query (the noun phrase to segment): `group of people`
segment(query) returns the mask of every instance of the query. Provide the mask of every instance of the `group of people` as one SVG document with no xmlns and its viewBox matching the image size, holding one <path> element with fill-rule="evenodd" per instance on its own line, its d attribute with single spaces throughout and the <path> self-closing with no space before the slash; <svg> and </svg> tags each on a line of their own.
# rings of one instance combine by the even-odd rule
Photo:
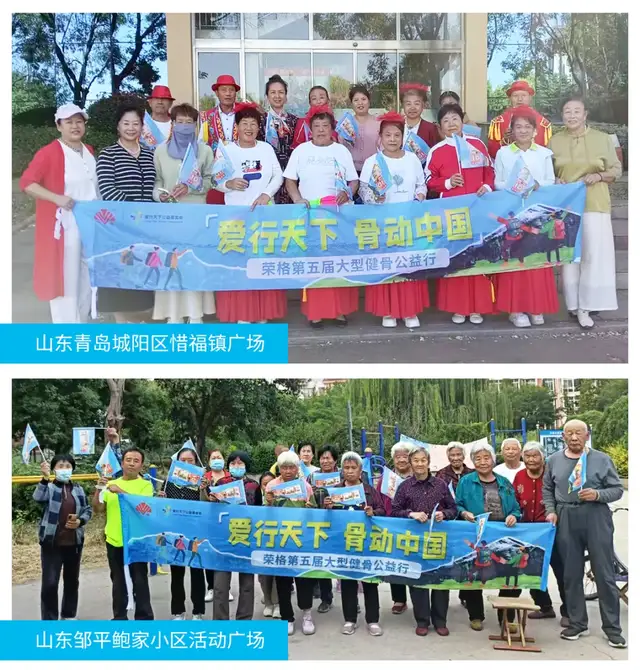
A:
<svg viewBox="0 0 640 670">
<path fill-rule="evenodd" d="M 540 442 L 527 442 L 522 449 L 518 439 L 508 438 L 502 445 L 503 464 L 496 466 L 496 454 L 489 444 L 475 444 L 469 455 L 473 468 L 467 467 L 464 446 L 454 441 L 447 447 L 448 466 L 433 474 L 428 449 L 401 441 L 392 448 L 393 469 L 403 480 L 392 499 L 381 492 L 382 481 L 375 482 L 364 476 L 362 456 L 349 450 L 340 457 L 332 445 L 317 450 L 310 442 L 300 444 L 296 451 L 278 445 L 274 466 L 256 479 L 248 475 L 252 463 L 247 452 L 234 450 L 225 457 L 220 449 L 211 450 L 207 471 L 199 491 L 167 484 L 156 496 L 218 502 L 208 486 L 242 481 L 248 505 L 280 505 L 340 511 L 346 508 L 335 503 L 324 488 L 313 486 L 312 472 L 339 473 L 340 486 L 363 485 L 366 502 L 358 507 L 370 516 L 388 516 L 411 519 L 420 524 L 458 519 L 474 523 L 478 515 L 489 513 L 489 520 L 511 527 L 518 523 L 552 522 L 558 528 L 550 562 L 560 592 L 561 638 L 572 641 L 589 632 L 583 585 L 584 554 L 587 549 L 598 588 L 602 627 L 611 647 L 626 647 L 620 624 L 620 609 L 613 565 L 613 524 L 609 505 L 622 497 L 623 489 L 610 457 L 587 447 L 589 432 L 583 421 L 571 420 L 564 425 L 565 448 L 546 459 Z M 42 477 L 33 498 L 44 506 L 39 535 L 42 552 L 42 584 L 41 599 L 42 619 L 74 619 L 77 615 L 80 564 L 85 527 L 95 513 L 106 514 L 105 536 L 112 586 L 113 619 L 127 619 L 133 597 L 136 619 L 153 619 L 146 563 L 124 564 L 119 494 L 154 496 L 154 485 L 142 475 L 145 454 L 132 446 L 121 453 L 122 476 L 115 480 L 100 479 L 90 505 L 81 486 L 71 480 L 76 461 L 67 453 L 42 464 Z M 333 585 L 330 579 L 258 575 L 264 602 L 263 616 L 287 620 L 289 636 L 296 631 L 292 595 L 295 590 L 304 635 L 316 632 L 312 613 L 314 596 L 320 598 L 319 613 L 327 613 L 333 605 Z M 439 636 L 446 636 L 450 591 L 391 584 L 392 614 L 401 616 L 407 609 L 408 594 L 412 601 L 416 635 L 427 636 L 431 625 Z M 196 565 L 190 567 L 192 619 L 202 619 L 206 601 L 213 600 L 213 620 L 229 620 L 231 572 L 205 570 Z M 349 580 L 338 581 L 344 622 L 341 633 L 349 636 L 356 631 L 360 609 L 358 594 L 363 592 L 365 625 L 372 636 L 381 636 L 379 584 Z M 239 572 L 236 620 L 254 618 L 255 575 Z M 180 621 L 186 618 L 185 567 L 171 565 L 171 615 Z M 483 590 L 460 590 L 460 600 L 467 611 L 471 629 L 481 631 L 485 616 Z M 475 554 L 470 583 L 478 576 L 485 583 L 484 569 L 495 559 L 483 542 L 470 545 Z M 540 609 L 529 616 L 533 619 L 557 618 L 549 592 L 532 589 L 531 596 Z M 277 497 L 273 491 L 278 485 L 300 479 L 304 471 L 306 494 L 299 500 Z M 572 491 L 571 476 L 587 449 L 583 487 Z M 200 458 L 190 446 L 175 454 L 179 461 L 195 464 Z M 516 598 L 521 593 L 516 581 L 499 594 Z M 63 602 L 58 610 L 58 587 L 63 570 Z M 513 622 L 514 610 L 508 610 L 508 620 Z M 177 549 L 197 551 L 183 544 Z"/>
<path fill-rule="evenodd" d="M 552 136 L 550 123 L 530 106 L 535 92 L 525 81 L 517 81 L 507 90 L 511 106 L 491 122 L 488 147 L 473 133 L 455 92 L 441 93 L 436 124 L 423 119 L 429 87 L 412 82 L 400 86 L 402 115 L 392 110 L 376 118 L 370 113 L 371 93 L 364 85 L 352 86 L 349 96 L 358 131 L 353 142 L 338 134 L 328 90 L 314 85 L 309 92 L 309 112 L 301 119 L 287 111 L 288 82 L 274 74 L 264 86 L 268 112 L 252 102 L 236 102 L 240 88 L 231 75 L 221 75 L 212 87 L 220 103 L 213 109 L 200 112 L 189 104 L 176 104 L 167 86 L 155 86 L 149 101 L 154 131 L 167 136 L 153 151 L 139 141 L 148 134 L 143 111 L 133 106 L 120 107 L 116 121 L 117 142 L 94 157 L 92 149 L 83 143 L 88 115 L 75 105 L 62 105 L 55 115 L 60 138 L 40 149 L 21 178 L 21 188 L 37 199 L 34 280 L 37 297 L 50 301 L 52 322 L 86 321 L 92 308 L 92 294 L 73 210 L 75 201 L 96 199 L 126 201 L 245 205 L 330 203 L 340 206 L 349 203 L 384 204 L 462 195 L 482 195 L 505 187 L 513 165 L 522 157 L 538 186 L 583 181 L 588 188 L 582 225 L 582 262 L 562 265 L 566 307 L 586 330 L 594 326 L 590 311 L 617 310 L 614 249 L 608 185 L 621 175 L 621 165 L 610 136 L 589 127 L 587 106 L 580 98 L 570 98 L 562 108 L 564 130 Z M 287 298 L 284 290 L 215 291 L 184 291 L 179 270 L 180 252 L 176 247 L 164 264 L 171 268 L 163 289 L 157 286 L 162 259 L 153 257 L 143 290 L 99 288 L 96 310 L 114 314 L 117 321 L 135 320 L 152 308 L 153 320 L 200 323 L 205 315 L 215 313 L 222 322 L 263 322 L 287 317 Z M 454 323 L 482 323 L 483 315 L 505 312 L 516 327 L 544 324 L 544 315 L 558 311 L 558 298 L 550 252 L 563 244 L 563 227 L 555 222 L 541 233 L 549 236 L 545 268 L 437 279 L 436 308 L 450 314 Z M 401 318 L 409 329 L 420 326 L 419 315 L 431 304 L 427 280 L 403 277 L 401 281 L 365 287 L 365 311 L 381 318 L 384 327 L 395 327 Z M 303 290 L 301 308 L 312 327 L 321 328 L 325 319 L 346 326 L 347 316 L 360 308 L 358 288 L 326 288 Z M 189 147 L 193 150 L 203 181 L 198 189 L 180 182 L 179 171 Z M 481 158 L 477 167 L 460 167 L 456 146 L 463 139 Z M 383 160 L 393 185 L 382 196 L 369 184 Z M 505 222 L 504 269 L 511 259 L 510 249 L 525 235 Z M 232 163 L 233 174 L 216 182 L 213 165 L 223 159 Z M 136 250 L 131 249 L 126 262 L 134 263 Z"/>
</svg>

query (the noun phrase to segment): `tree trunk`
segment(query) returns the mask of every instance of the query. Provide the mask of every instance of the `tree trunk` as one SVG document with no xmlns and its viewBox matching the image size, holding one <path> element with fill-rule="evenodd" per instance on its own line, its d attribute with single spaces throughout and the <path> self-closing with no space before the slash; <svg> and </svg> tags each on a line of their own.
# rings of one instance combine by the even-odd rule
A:
<svg viewBox="0 0 640 670">
<path fill-rule="evenodd" d="M 123 395 L 126 379 L 106 379 L 110 392 L 110 398 L 109 405 L 107 409 L 106 422 L 107 427 L 114 427 L 120 433 L 125 418 L 122 414 L 122 407 Z"/>
</svg>

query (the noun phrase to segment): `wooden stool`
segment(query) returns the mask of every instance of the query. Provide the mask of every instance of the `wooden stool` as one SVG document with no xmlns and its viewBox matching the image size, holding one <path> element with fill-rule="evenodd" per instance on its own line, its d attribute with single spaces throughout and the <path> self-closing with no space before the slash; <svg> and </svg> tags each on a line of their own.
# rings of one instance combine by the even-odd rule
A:
<svg viewBox="0 0 640 670">
<path fill-rule="evenodd" d="M 539 611 L 540 609 L 533 601 L 525 598 L 500 597 L 496 597 L 490 600 L 493 608 L 503 613 L 502 620 L 501 635 L 490 635 L 488 639 L 502 641 L 504 644 L 493 644 L 495 650 L 503 650 L 533 652 L 542 652 L 541 648 L 536 646 L 527 645 L 527 643 L 534 643 L 536 639 L 526 636 L 527 611 Z M 516 610 L 517 624 L 518 631 L 514 634 L 516 637 L 512 638 L 507 615 L 509 609 Z"/>
</svg>

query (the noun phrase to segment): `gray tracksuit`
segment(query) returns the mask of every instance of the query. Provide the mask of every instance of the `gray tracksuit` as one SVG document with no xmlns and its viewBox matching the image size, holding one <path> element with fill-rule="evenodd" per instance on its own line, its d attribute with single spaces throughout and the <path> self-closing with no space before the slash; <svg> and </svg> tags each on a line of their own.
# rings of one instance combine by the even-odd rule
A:
<svg viewBox="0 0 640 670">
<path fill-rule="evenodd" d="M 569 493 L 569 477 L 578 460 L 568 458 L 563 451 L 556 452 L 546 462 L 543 484 L 543 501 L 547 514 L 556 513 L 558 517 L 556 540 L 565 566 L 564 581 L 567 608 L 571 625 L 583 629 L 588 629 L 588 619 L 584 594 L 584 552 L 588 551 L 598 591 L 602 630 L 608 635 L 621 635 L 619 595 L 615 580 L 613 564 L 613 520 L 608 504 L 619 500 L 623 494 L 623 488 L 610 456 L 592 449 L 588 453 L 584 488 L 595 489 L 599 494 L 599 500 L 594 502 L 580 502 L 577 491 Z"/>
</svg>

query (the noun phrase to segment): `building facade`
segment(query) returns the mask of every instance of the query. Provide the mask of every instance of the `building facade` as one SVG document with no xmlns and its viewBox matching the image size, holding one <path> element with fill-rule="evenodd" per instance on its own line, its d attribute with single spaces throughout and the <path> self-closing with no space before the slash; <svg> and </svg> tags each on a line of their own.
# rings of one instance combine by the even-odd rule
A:
<svg viewBox="0 0 640 670">
<path fill-rule="evenodd" d="M 486 121 L 487 97 L 487 14 L 437 13 L 316 14 L 304 13 L 219 13 L 184 14 L 167 14 L 168 83 L 178 101 L 188 101 L 203 109 L 216 104 L 210 87 L 220 74 L 232 74 L 241 87 L 240 97 L 263 103 L 265 82 L 272 74 L 280 74 L 289 84 L 288 106 L 296 114 L 307 110 L 307 91 L 314 85 L 324 85 L 330 92 L 332 104 L 336 110 L 348 107 L 348 89 L 354 83 L 364 83 L 372 90 L 372 110 L 398 109 L 400 84 L 417 81 L 430 87 L 430 108 L 424 115 L 432 119 L 437 109 L 438 97 L 442 91 L 453 90 L 461 95 L 463 105 L 470 117 L 480 122 Z"/>
</svg>

